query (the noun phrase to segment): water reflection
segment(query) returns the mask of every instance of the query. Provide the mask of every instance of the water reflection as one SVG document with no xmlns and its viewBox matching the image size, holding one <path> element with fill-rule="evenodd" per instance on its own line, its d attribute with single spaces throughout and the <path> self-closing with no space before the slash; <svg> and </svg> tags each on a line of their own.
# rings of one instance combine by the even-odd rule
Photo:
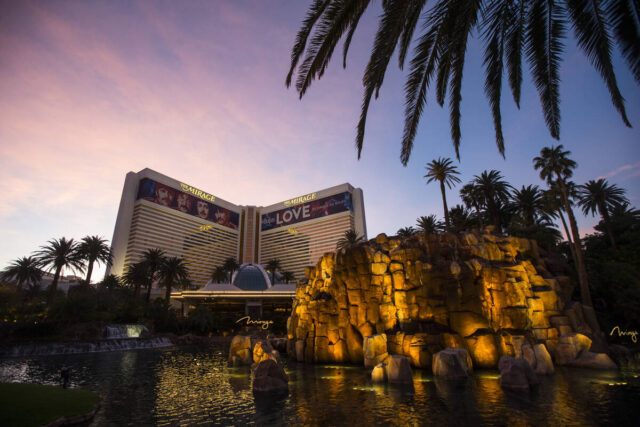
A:
<svg viewBox="0 0 640 427">
<path fill-rule="evenodd" d="M 210 346 L 73 355 L 0 361 L 0 381 L 14 381 L 58 384 L 60 365 L 72 366 L 72 385 L 95 389 L 102 395 L 102 405 L 93 425 L 209 424 L 226 425 L 343 425 L 347 424 L 446 425 L 622 425 L 639 416 L 640 386 L 639 372 L 632 370 L 610 373 L 572 369 L 559 369 L 555 375 L 542 378 L 540 386 L 528 393 L 507 393 L 500 388 L 496 371 L 476 372 L 472 378 L 459 382 L 445 381 L 422 371 L 414 371 L 414 386 L 409 388 L 386 384 L 372 384 L 367 371 L 360 367 L 336 365 L 316 366 L 287 362 L 286 371 L 290 378 L 290 394 L 253 396 L 250 367 L 227 367 L 226 347 Z"/>
</svg>

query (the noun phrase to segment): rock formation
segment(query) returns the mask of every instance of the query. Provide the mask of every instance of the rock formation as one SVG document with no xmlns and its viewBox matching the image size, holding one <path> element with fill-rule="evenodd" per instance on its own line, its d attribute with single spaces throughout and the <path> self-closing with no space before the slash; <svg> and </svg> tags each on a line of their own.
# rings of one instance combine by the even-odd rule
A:
<svg viewBox="0 0 640 427">
<path fill-rule="evenodd" d="M 433 358 L 432 371 L 434 375 L 445 379 L 456 380 L 468 378 L 472 371 L 472 364 L 470 356 L 466 349 L 458 348 L 448 348 L 435 354 Z"/>
<path fill-rule="evenodd" d="M 288 390 L 288 377 L 281 366 L 272 359 L 267 359 L 262 361 L 258 364 L 254 374 L 253 393 L 276 392 L 284 391 Z"/>
<path fill-rule="evenodd" d="M 524 357 L 534 368 L 539 354 L 554 354 L 565 336 L 579 332 L 585 336 L 593 333 L 580 304 L 568 302 L 573 288 L 568 277 L 557 269 L 558 262 L 545 260 L 545 254 L 532 240 L 494 235 L 488 230 L 462 234 L 417 235 L 407 239 L 389 238 L 383 234 L 370 241 L 323 256 L 315 266 L 307 269 L 308 284 L 299 286 L 288 326 L 288 354 L 302 362 L 349 362 L 373 367 L 395 354 L 406 356 L 413 367 L 431 369 L 434 354 L 450 346 L 468 350 L 474 368 L 497 368 L 500 356 Z M 559 352 L 561 360 L 567 353 L 561 345 Z M 541 370 L 549 369 L 545 358 Z M 541 343 L 545 351 L 534 348 Z M 580 354 L 573 354 L 574 361 Z"/>
<path fill-rule="evenodd" d="M 499 361 L 500 379 L 499 381 L 502 388 L 515 391 L 528 391 L 533 386 L 539 384 L 539 381 L 528 361 L 523 358 L 516 358 L 508 356 L 502 356 Z"/>
</svg>

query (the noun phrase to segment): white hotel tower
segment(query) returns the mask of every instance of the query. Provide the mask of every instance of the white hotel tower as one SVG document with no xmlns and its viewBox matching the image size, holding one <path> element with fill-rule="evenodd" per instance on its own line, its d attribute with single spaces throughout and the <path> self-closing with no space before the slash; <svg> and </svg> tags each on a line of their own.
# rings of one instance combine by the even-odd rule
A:
<svg viewBox="0 0 640 427">
<path fill-rule="evenodd" d="M 338 240 L 349 230 L 353 229 L 366 239 L 366 227 L 362 190 L 346 183 L 300 196 L 264 207 L 235 205 L 199 189 L 149 169 L 144 169 L 138 173 L 130 172 L 126 175 L 112 242 L 113 262 L 106 274 L 123 275 L 129 266 L 141 260 L 143 252 L 152 248 L 160 248 L 169 256 L 184 257 L 193 285 L 204 285 L 209 282 L 214 268 L 222 265 L 227 258 L 234 257 L 239 264 L 252 263 L 264 265 L 271 260 L 279 259 L 282 271 L 292 271 L 297 279 L 303 279 L 305 266 L 314 265 L 324 253 L 334 251 Z"/>
</svg>

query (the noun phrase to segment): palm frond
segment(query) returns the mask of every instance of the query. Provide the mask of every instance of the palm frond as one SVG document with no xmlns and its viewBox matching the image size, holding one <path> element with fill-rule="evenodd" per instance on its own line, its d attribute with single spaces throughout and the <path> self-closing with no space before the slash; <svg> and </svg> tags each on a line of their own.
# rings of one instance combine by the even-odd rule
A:
<svg viewBox="0 0 640 427">
<path fill-rule="evenodd" d="M 637 0 L 610 0 L 606 8 L 607 15 L 612 26 L 614 35 L 621 50 L 622 54 L 627 62 L 636 81 L 640 83 L 640 2 Z"/>
<path fill-rule="evenodd" d="M 505 36 L 505 54 L 510 86 L 514 100 L 518 109 L 520 108 L 520 99 L 522 80 L 522 51 L 525 38 L 526 22 L 526 17 L 528 13 L 529 2 L 526 0 L 518 0 L 511 12 L 513 13 L 510 17 Z"/>
<path fill-rule="evenodd" d="M 399 48 L 398 55 L 399 67 L 402 71 L 405 61 L 407 52 L 414 34 L 415 28 L 422 10 L 426 4 L 426 0 L 412 0 L 408 6 L 407 10 L 406 17 Z"/>
</svg>

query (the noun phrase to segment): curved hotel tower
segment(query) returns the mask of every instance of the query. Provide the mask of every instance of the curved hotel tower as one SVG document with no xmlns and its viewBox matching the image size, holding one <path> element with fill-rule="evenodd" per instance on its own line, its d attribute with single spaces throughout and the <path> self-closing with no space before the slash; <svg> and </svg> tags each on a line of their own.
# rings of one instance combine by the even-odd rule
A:
<svg viewBox="0 0 640 427">
<path fill-rule="evenodd" d="M 305 267 L 315 264 L 322 254 L 335 250 L 337 241 L 351 228 L 366 238 L 366 228 L 362 190 L 347 183 L 293 198 L 264 207 L 235 205 L 200 189 L 148 169 L 136 173 L 130 171 L 126 177 L 112 241 L 113 263 L 106 274 L 124 275 L 129 266 L 141 260 L 143 252 L 151 248 L 160 248 L 169 256 L 183 257 L 187 265 L 192 283 L 201 286 L 209 282 L 214 268 L 222 265 L 227 258 L 234 257 L 239 264 L 252 263 L 264 265 L 271 260 L 279 259 L 282 271 L 292 271 L 297 279 L 303 279 Z"/>
</svg>

